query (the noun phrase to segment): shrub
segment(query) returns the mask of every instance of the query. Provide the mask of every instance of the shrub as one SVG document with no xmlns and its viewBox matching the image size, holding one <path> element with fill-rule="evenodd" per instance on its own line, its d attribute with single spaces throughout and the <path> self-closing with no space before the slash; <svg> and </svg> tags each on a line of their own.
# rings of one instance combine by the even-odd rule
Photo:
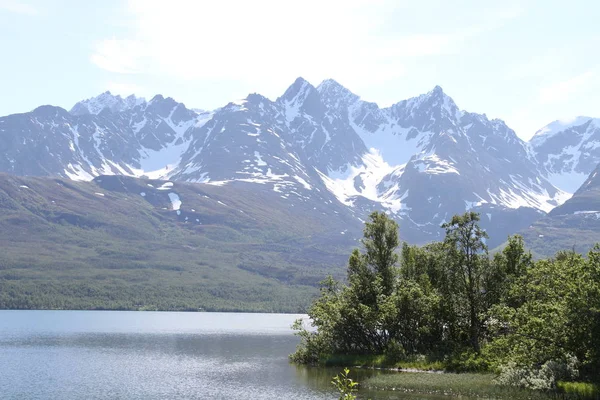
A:
<svg viewBox="0 0 600 400">
<path fill-rule="evenodd" d="M 518 366 L 513 362 L 509 362 L 507 365 L 500 367 L 500 373 L 495 382 L 500 385 L 514 386 L 537 390 L 556 390 L 558 380 L 572 380 L 578 376 L 578 362 L 576 357 L 571 356 L 562 361 L 551 360 L 538 367 L 532 366 Z"/>
<path fill-rule="evenodd" d="M 357 396 L 353 395 L 358 391 L 358 382 L 353 381 L 352 379 L 348 377 L 349 369 L 345 368 L 342 372 L 335 376 L 331 381 L 332 385 L 336 387 L 340 394 L 339 400 L 355 400 Z"/>
</svg>

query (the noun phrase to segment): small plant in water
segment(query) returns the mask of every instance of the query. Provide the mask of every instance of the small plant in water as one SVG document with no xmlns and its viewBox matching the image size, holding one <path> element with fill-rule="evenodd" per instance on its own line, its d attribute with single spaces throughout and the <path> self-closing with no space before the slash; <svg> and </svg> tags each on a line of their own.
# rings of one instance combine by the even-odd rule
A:
<svg viewBox="0 0 600 400">
<path fill-rule="evenodd" d="M 340 394 L 339 400 L 355 400 L 356 396 L 352 393 L 356 393 L 358 390 L 358 382 L 353 381 L 348 375 L 350 371 L 347 367 L 344 370 L 333 378 L 331 382 L 336 388 Z"/>
</svg>

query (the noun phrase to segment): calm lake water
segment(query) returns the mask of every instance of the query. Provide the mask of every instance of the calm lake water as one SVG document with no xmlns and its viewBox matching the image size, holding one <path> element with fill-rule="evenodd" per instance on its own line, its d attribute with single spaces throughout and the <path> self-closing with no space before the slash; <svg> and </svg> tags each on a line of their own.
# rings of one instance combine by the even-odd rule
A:
<svg viewBox="0 0 600 400">
<path fill-rule="evenodd" d="M 337 399 L 329 383 L 336 371 L 299 367 L 289 364 L 287 357 L 294 349 L 298 341 L 289 327 L 299 315 L 279 314 L 132 312 L 87 311 L 0 311 L 0 398 L 5 399 L 232 399 Z M 371 399 L 399 399 L 398 393 L 367 393 Z"/>
</svg>

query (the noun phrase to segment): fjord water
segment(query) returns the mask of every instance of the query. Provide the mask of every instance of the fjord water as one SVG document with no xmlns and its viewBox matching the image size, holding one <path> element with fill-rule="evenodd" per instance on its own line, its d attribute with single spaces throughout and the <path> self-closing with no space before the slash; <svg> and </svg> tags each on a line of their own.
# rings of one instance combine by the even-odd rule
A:
<svg viewBox="0 0 600 400">
<path fill-rule="evenodd" d="M 203 313 L 88 311 L 0 311 L 0 394 L 3 399 L 285 399 L 332 399 L 337 398 L 329 383 L 335 371 L 300 367 L 289 364 L 287 357 L 294 349 L 298 341 L 289 327 L 299 315 L 281 314 Z M 388 399 L 399 397 L 382 393 L 377 397 L 370 393 L 369 398 Z"/>
</svg>

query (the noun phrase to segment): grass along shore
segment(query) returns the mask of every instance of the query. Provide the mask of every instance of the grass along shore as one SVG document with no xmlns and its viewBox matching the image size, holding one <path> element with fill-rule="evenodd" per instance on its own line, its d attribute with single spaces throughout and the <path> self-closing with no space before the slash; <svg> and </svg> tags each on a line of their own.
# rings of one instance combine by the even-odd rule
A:
<svg viewBox="0 0 600 400">
<path fill-rule="evenodd" d="M 401 372 L 394 374 L 383 374 L 372 377 L 361 383 L 361 386 L 368 390 L 378 390 L 395 391 L 418 394 L 477 397 L 500 399 L 510 399 L 514 400 L 525 399 L 600 399 L 600 393 L 597 388 L 590 384 L 584 384 L 560 383 L 557 391 L 549 392 L 526 389 L 510 386 L 502 386 L 494 383 L 495 374 L 465 373 L 442 373 L 438 374 L 424 373 Z"/>
<path fill-rule="evenodd" d="M 497 375 L 489 372 L 463 373 L 452 372 L 453 363 L 447 364 L 441 361 L 432 361 L 421 358 L 417 358 L 394 362 L 384 355 L 334 355 L 327 358 L 324 362 L 324 366 L 331 367 L 351 366 L 355 368 L 367 368 L 387 370 L 391 372 L 373 376 L 360 382 L 361 387 L 370 391 L 395 391 L 416 394 L 478 397 L 515 400 L 524 399 L 600 399 L 600 387 L 591 383 L 575 382 L 558 382 L 556 391 L 542 391 L 519 388 L 520 387 L 498 385 L 494 381 Z"/>
</svg>

